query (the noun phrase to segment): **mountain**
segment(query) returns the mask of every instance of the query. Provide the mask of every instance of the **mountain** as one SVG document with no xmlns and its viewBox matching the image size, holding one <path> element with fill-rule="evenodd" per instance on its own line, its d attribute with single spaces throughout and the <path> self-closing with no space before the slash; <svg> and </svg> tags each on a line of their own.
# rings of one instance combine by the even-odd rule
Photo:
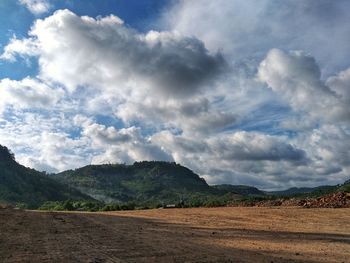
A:
<svg viewBox="0 0 350 263">
<path fill-rule="evenodd" d="M 45 174 L 18 164 L 15 160 L 14 156 L 7 147 L 0 145 L 0 202 L 8 203 L 12 204 L 21 203 L 25 204 L 30 207 L 36 207 L 47 201 L 63 201 L 68 199 L 81 200 L 92 200 L 92 198 L 80 192 L 54 180 Z"/>
<path fill-rule="evenodd" d="M 263 196 L 267 195 L 262 191 L 254 187 L 243 185 L 237 185 L 223 184 L 221 185 L 217 185 L 211 186 L 215 189 L 223 193 L 231 193 L 240 195 L 245 196 Z"/>
<path fill-rule="evenodd" d="M 79 169 L 66 171 L 52 176 L 54 179 L 72 186 L 100 201 L 109 202 L 124 202 L 131 201 L 151 203 L 160 202 L 177 202 L 182 199 L 191 198 L 195 196 L 208 196 L 218 194 L 217 190 L 210 187 L 204 180 L 187 168 L 175 163 L 155 161 L 145 162 L 136 162 L 132 165 L 116 164 L 90 165 Z"/>
<path fill-rule="evenodd" d="M 313 188 L 292 188 L 282 191 L 264 192 L 254 187 L 242 185 L 228 185 L 228 184 L 209 186 L 204 179 L 200 177 L 189 169 L 178 164 L 158 161 L 145 162 L 137 162 L 132 165 L 118 164 L 90 165 L 77 169 L 49 175 L 23 166 L 16 162 L 13 154 L 5 147 L 0 145 L 0 202 L 16 204 L 22 203 L 32 207 L 37 207 L 47 201 L 61 201 L 72 200 L 101 201 L 107 203 L 123 202 L 122 203 L 133 201 L 138 204 L 144 205 L 172 204 L 184 201 L 186 205 L 195 206 L 207 205 L 212 206 L 229 203 L 233 201 L 241 200 L 245 197 L 254 198 L 289 197 L 293 196 L 308 197 L 316 197 L 340 191 L 350 192 L 350 179 L 341 185 L 333 186 L 321 186 Z"/>
<path fill-rule="evenodd" d="M 270 195 L 285 196 L 290 196 L 302 194 L 307 194 L 312 192 L 316 189 L 315 188 L 307 187 L 293 187 L 288 189 L 279 191 L 273 191 L 265 192 Z"/>
</svg>

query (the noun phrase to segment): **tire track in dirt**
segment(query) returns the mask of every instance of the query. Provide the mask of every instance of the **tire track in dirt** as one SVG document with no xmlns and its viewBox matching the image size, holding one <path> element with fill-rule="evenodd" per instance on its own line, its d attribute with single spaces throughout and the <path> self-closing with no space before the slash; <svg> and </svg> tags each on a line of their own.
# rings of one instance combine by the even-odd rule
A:
<svg viewBox="0 0 350 263">
<path fill-rule="evenodd" d="M 209 209 L 153 210 L 109 213 L 82 213 L 25 211 L 9 209 L 0 209 L 0 263 L 34 262 L 86 262 L 90 263 L 179 262 L 259 262 L 265 263 L 294 262 L 345 262 L 350 256 L 350 235 L 349 228 L 350 210 L 307 210 L 258 208 L 254 209 L 234 208 Z"/>
</svg>

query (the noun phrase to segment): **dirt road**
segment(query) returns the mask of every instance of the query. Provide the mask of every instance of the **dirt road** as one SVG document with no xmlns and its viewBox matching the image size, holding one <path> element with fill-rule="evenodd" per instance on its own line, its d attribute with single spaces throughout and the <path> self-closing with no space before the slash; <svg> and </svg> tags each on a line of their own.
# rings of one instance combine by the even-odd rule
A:
<svg viewBox="0 0 350 263">
<path fill-rule="evenodd" d="M 336 262 L 350 262 L 350 209 L 312 209 L 290 208 L 213 208 L 201 209 L 173 209 L 102 213 L 85 213 L 39 212 L 4 209 L 0 210 L 0 262 L 144 262 Z"/>
</svg>

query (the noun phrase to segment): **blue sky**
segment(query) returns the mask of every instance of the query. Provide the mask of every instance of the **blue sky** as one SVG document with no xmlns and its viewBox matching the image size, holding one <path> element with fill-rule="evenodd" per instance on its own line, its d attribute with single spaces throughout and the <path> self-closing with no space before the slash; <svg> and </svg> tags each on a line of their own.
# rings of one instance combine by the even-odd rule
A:
<svg viewBox="0 0 350 263">
<path fill-rule="evenodd" d="M 0 143 L 12 149 L 21 164 L 41 170 L 55 172 L 87 165 L 111 162 L 131 163 L 143 160 L 175 161 L 188 167 L 205 178 L 210 184 L 229 183 L 254 185 L 264 189 L 279 189 L 294 186 L 308 186 L 340 183 L 349 177 L 350 141 L 350 72 L 349 55 L 350 27 L 349 2 L 345 0 L 295 1 L 252 0 L 214 1 L 130 1 L 9 0 L 0 2 Z"/>
</svg>

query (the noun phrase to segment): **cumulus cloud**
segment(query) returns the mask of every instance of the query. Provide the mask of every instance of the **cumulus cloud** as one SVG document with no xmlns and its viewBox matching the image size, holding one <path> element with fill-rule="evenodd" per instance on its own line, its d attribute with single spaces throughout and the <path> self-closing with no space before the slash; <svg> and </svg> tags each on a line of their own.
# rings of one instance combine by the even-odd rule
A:
<svg viewBox="0 0 350 263">
<path fill-rule="evenodd" d="M 116 93 L 122 89 L 132 90 L 133 93 L 152 91 L 167 96 L 180 96 L 191 95 L 200 88 L 210 84 L 225 68 L 225 61 L 220 54 L 209 54 L 201 41 L 192 37 L 185 37 L 176 33 L 151 31 L 145 34 L 139 33 L 125 26 L 120 18 L 113 16 L 96 19 L 84 16 L 80 17 L 67 10 L 59 10 L 49 17 L 42 20 L 37 20 L 30 33 L 31 38 L 21 40 L 12 40 L 5 50 L 3 58 L 12 59 L 16 54 L 25 55 L 34 55 L 28 45 L 36 47 L 36 51 L 39 57 L 40 73 L 41 78 L 61 83 L 73 91 L 79 86 L 92 86 L 103 89 L 111 88 Z"/>
<path fill-rule="evenodd" d="M 14 35 L 10 40 L 10 42 L 5 46 L 4 51 L 0 57 L 0 59 L 7 60 L 13 62 L 17 61 L 16 60 L 16 54 L 20 54 L 22 57 L 29 56 L 33 56 L 37 55 L 37 48 L 35 42 L 31 39 L 25 39 L 21 40 L 19 39 Z"/>
<path fill-rule="evenodd" d="M 14 107 L 18 109 L 34 109 L 51 107 L 54 105 L 63 97 L 64 93 L 63 89 L 59 88 L 52 88 L 46 84 L 38 80 L 27 77 L 19 81 L 7 79 L 0 80 L 0 109 L 4 110 L 6 106 L 10 106 Z"/>
<path fill-rule="evenodd" d="M 304 151 L 299 149 L 292 145 L 283 141 L 277 137 L 257 133 L 237 132 L 233 134 L 224 136 L 218 140 L 216 139 L 212 140 L 213 148 L 213 152 L 222 158 L 229 160 L 245 160 L 262 161 L 260 160 L 277 161 L 283 160 L 292 161 L 306 161 L 306 155 Z"/>
<path fill-rule="evenodd" d="M 328 166 L 333 167 L 329 164 L 335 164 L 341 167 L 348 167 L 349 169 L 350 163 L 350 134 L 349 129 L 345 126 L 341 126 L 330 124 L 321 127 L 317 129 L 314 129 L 308 137 L 303 138 L 308 141 L 303 141 L 304 147 L 312 151 L 315 158 L 319 163 L 323 163 L 324 168 Z"/>
<path fill-rule="evenodd" d="M 209 98 L 196 98 L 199 92 L 204 92 L 213 88 L 215 82 L 227 71 L 228 67 L 226 62 L 220 53 L 209 53 L 201 41 L 193 37 L 188 37 L 172 32 L 159 32 L 153 31 L 143 34 L 125 26 L 122 20 L 116 16 L 110 16 L 96 19 L 86 16 L 80 17 L 67 10 L 58 10 L 53 15 L 41 20 L 37 20 L 29 33 L 30 37 L 20 40 L 14 37 L 5 48 L 1 58 L 12 61 L 18 56 L 25 57 L 37 56 L 39 65 L 39 78 L 43 81 L 54 85 L 58 83 L 66 88 L 72 95 L 79 94 L 81 100 L 86 97 L 86 109 L 97 112 L 110 111 L 127 123 L 139 120 L 146 122 L 159 119 L 168 126 L 178 126 L 182 129 L 207 132 L 213 130 L 219 130 L 235 122 L 236 116 L 224 109 L 213 109 L 210 105 Z"/>
<path fill-rule="evenodd" d="M 51 6 L 48 0 L 19 0 L 19 3 L 23 5 L 31 12 L 36 15 L 39 15 L 47 12 L 50 10 Z"/>
<path fill-rule="evenodd" d="M 139 131 L 134 127 L 128 128 L 124 128 L 119 131 L 117 131 L 117 129 L 113 127 L 106 127 L 106 126 L 95 123 L 89 125 L 84 128 L 83 133 L 85 135 L 93 138 L 94 143 L 98 146 L 103 146 L 116 144 L 121 143 L 125 143 L 129 142 L 138 137 L 139 137 Z"/>
<path fill-rule="evenodd" d="M 261 63 L 258 72 L 258 76 L 261 81 L 266 82 L 269 87 L 290 103 L 293 109 L 297 111 L 302 111 L 318 118 L 327 118 L 332 121 L 335 119 L 348 119 L 350 113 L 347 102 L 347 94 L 338 94 L 344 96 L 340 99 L 336 91 L 327 86 L 321 79 L 321 75 L 320 70 L 314 58 L 299 51 L 294 51 L 287 53 L 277 49 L 272 49 Z M 344 77 L 344 72 L 340 78 L 341 80 L 334 78 L 329 82 L 338 88 L 338 92 L 345 92 L 345 88 L 341 87 Z"/>
<path fill-rule="evenodd" d="M 206 154 L 216 157 L 218 162 L 223 161 L 278 161 L 282 160 L 294 162 L 300 162 L 304 164 L 307 160 L 306 153 L 302 150 L 290 144 L 285 142 L 285 139 L 254 132 L 245 132 L 241 131 L 238 132 L 212 136 L 201 142 L 189 138 L 184 136 L 175 136 L 168 132 L 163 132 L 153 135 L 152 141 L 157 143 L 157 144 L 170 149 L 170 152 L 181 152 L 178 156 L 184 156 L 188 153 L 192 154 L 192 153 L 201 155 Z"/>
<path fill-rule="evenodd" d="M 264 187 L 283 184 L 293 185 L 293 181 L 298 181 L 298 170 L 311 165 L 310 159 L 306 152 L 297 146 L 289 143 L 286 137 L 271 136 L 255 132 L 237 132 L 221 134 L 217 134 L 201 140 L 191 137 L 183 135 L 175 135 L 167 131 L 164 131 L 153 135 L 151 139 L 153 143 L 164 148 L 164 150 L 172 154 L 175 161 L 186 165 L 205 177 L 211 183 L 220 183 L 224 182 L 253 184 Z"/>
<path fill-rule="evenodd" d="M 233 112 L 221 111 L 212 107 L 209 102 L 208 99 L 199 97 L 193 100 L 168 100 L 162 101 L 151 99 L 147 99 L 141 103 L 139 101 L 133 102 L 127 102 L 119 105 L 115 114 L 126 122 L 129 120 L 138 120 L 144 122 L 148 122 L 155 126 L 159 125 L 167 127 L 174 127 L 186 133 L 200 133 L 204 134 L 219 131 L 235 123 L 236 121 L 236 116 Z"/>
<path fill-rule="evenodd" d="M 172 8 L 165 13 L 162 22 L 171 29 L 187 35 L 193 35 L 202 40 L 210 50 L 220 50 L 236 59 L 256 58 L 260 59 L 272 48 L 291 50 L 303 50 L 314 55 L 321 64 L 323 71 L 331 74 L 347 66 L 350 53 L 347 43 L 350 43 L 350 15 L 348 11 L 350 7 L 350 2 L 346 0 L 296 1 L 292 0 L 280 1 L 263 0 L 253 1 L 231 0 L 232 1 L 221 0 L 213 1 L 209 0 L 197 1 L 187 1 L 181 0 L 175 2 Z"/>
<path fill-rule="evenodd" d="M 119 130 L 113 127 L 107 127 L 103 125 L 95 123 L 85 123 L 82 134 L 91 142 L 92 147 L 93 147 L 101 152 L 93 158 L 93 163 L 117 162 L 130 164 L 136 161 L 148 160 L 153 161 L 153 160 L 172 161 L 174 160 L 170 155 L 163 151 L 162 147 L 153 144 L 148 139 L 143 137 L 139 128 L 133 127 L 127 128 L 123 128 Z"/>
<path fill-rule="evenodd" d="M 339 73 L 338 75 L 330 77 L 327 81 L 326 84 L 339 96 L 341 101 L 342 101 L 348 105 L 350 104 L 350 68 L 347 69 Z"/>
<path fill-rule="evenodd" d="M 72 128 L 72 121 L 71 117 L 66 115 L 59 111 L 43 112 L 42 114 L 34 112 L 16 110 L 6 114 L 11 114 L 9 119 L 4 118 L 0 118 L 0 144 L 9 146 L 16 154 L 16 158 L 21 164 L 50 172 L 55 172 L 74 168 L 85 165 L 90 164 L 92 159 L 92 152 L 89 146 L 89 141 L 84 137 L 78 138 L 74 138 L 68 133 Z"/>
</svg>

